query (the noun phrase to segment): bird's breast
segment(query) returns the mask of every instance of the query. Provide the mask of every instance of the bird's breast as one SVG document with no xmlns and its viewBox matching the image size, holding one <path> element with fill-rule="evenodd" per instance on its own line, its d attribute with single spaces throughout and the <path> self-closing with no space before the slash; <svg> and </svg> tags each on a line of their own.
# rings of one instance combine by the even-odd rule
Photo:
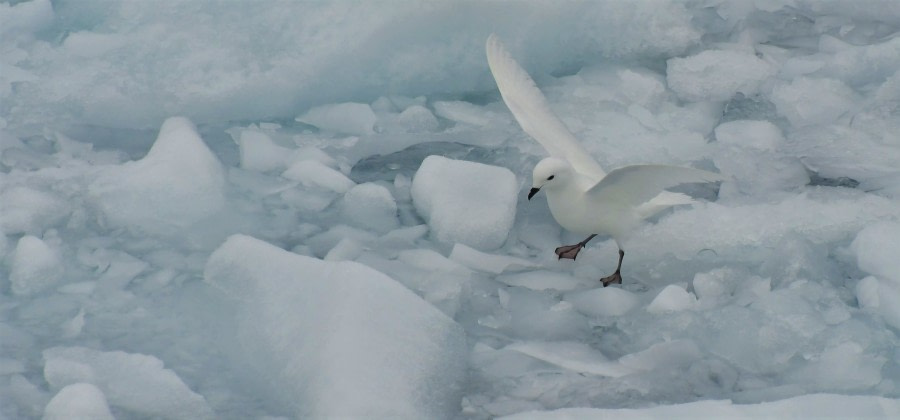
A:
<svg viewBox="0 0 900 420">
<path fill-rule="evenodd" d="M 565 229 L 576 233 L 589 234 L 613 234 L 616 230 L 616 214 L 619 212 L 603 203 L 592 203 L 587 201 L 583 193 L 577 191 L 563 190 L 547 192 L 548 205 L 555 220 Z"/>
</svg>

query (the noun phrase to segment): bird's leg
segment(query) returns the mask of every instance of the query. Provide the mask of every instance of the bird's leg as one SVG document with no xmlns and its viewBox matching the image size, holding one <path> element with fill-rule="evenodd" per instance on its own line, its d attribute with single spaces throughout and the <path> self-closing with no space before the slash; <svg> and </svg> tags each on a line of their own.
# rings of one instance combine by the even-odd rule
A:
<svg viewBox="0 0 900 420">
<path fill-rule="evenodd" d="M 588 242 L 596 236 L 596 234 L 593 234 L 588 237 L 582 241 L 574 245 L 562 246 L 555 249 L 556 256 L 557 254 L 559 259 L 576 259 L 577 255 L 582 248 L 585 247 Z"/>
<path fill-rule="evenodd" d="M 615 272 L 611 275 L 603 278 L 600 280 L 605 288 L 611 284 L 622 284 L 622 279 L 620 273 L 622 262 L 624 255 L 624 251 L 621 249 L 619 249 L 619 258 L 617 268 Z"/>
</svg>

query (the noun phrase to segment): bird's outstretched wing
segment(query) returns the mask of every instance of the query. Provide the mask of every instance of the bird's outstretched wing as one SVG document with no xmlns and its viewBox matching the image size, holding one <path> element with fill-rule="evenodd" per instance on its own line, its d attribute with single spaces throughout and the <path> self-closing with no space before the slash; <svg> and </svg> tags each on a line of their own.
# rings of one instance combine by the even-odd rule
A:
<svg viewBox="0 0 900 420">
<path fill-rule="evenodd" d="M 721 174 L 698 169 L 673 166 L 648 164 L 650 165 L 634 165 L 622 167 L 612 171 L 598 183 L 586 192 L 589 199 L 608 200 L 627 206 L 637 207 L 657 197 L 667 188 L 688 183 L 713 182 L 726 180 Z"/>
<path fill-rule="evenodd" d="M 486 54 L 490 68 L 504 101 L 524 131 L 540 143 L 550 155 L 567 160 L 577 172 L 597 180 L 606 175 L 602 168 L 578 142 L 574 136 L 550 108 L 544 96 L 527 72 L 515 61 L 495 34 L 491 34 L 486 41 Z"/>
</svg>

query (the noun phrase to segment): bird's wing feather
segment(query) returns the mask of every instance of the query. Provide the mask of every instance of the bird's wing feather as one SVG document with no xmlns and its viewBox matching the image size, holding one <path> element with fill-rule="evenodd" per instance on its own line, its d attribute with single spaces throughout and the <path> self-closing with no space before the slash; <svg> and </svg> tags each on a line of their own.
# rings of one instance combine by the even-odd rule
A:
<svg viewBox="0 0 900 420">
<path fill-rule="evenodd" d="M 721 181 L 725 179 L 722 175 L 700 169 L 663 165 L 632 165 L 613 170 L 603 179 L 587 191 L 586 195 L 592 199 L 613 200 L 624 205 L 633 206 L 638 206 L 656 197 L 667 188 L 687 183 L 712 182 Z"/>
<path fill-rule="evenodd" d="M 562 158 L 568 161 L 577 172 L 598 180 L 606 174 L 602 168 L 578 142 L 574 136 L 550 108 L 545 97 L 528 74 L 513 58 L 496 35 L 491 33 L 486 42 L 486 52 L 489 65 L 504 101 L 524 131 L 540 143 L 551 156 Z"/>
</svg>

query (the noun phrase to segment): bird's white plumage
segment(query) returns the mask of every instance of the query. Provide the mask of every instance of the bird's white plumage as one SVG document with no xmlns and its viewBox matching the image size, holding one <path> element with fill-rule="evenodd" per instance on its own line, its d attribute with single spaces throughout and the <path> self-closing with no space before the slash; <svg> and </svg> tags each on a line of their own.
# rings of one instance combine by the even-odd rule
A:
<svg viewBox="0 0 900 420">
<path fill-rule="evenodd" d="M 721 175 L 699 169 L 662 165 L 632 165 L 614 170 L 585 193 L 592 201 L 606 198 L 619 200 L 630 206 L 638 206 L 654 198 L 664 189 L 687 183 L 713 182 L 725 179 Z"/>
<path fill-rule="evenodd" d="M 515 61 L 496 35 L 492 34 L 487 39 L 486 52 L 489 65 L 504 101 L 524 131 L 540 143 L 551 156 L 538 163 L 533 173 L 533 187 L 545 190 L 551 212 L 556 220 L 567 230 L 588 234 L 599 233 L 611 235 L 621 247 L 625 237 L 638 223 L 664 209 L 675 205 L 693 203 L 692 199 L 684 194 L 669 192 L 664 189 L 686 183 L 722 181 L 722 175 L 697 169 L 662 165 L 633 165 L 617 169 L 607 174 L 582 146 L 550 108 L 546 99 L 527 72 Z"/>
<path fill-rule="evenodd" d="M 540 143 L 551 156 L 562 158 L 569 162 L 578 173 L 591 178 L 596 182 L 605 177 L 605 172 L 583 147 L 563 123 L 552 111 L 544 96 L 528 73 L 515 61 L 495 34 L 491 34 L 486 41 L 486 50 L 488 62 L 504 101 L 523 130 Z"/>
</svg>

